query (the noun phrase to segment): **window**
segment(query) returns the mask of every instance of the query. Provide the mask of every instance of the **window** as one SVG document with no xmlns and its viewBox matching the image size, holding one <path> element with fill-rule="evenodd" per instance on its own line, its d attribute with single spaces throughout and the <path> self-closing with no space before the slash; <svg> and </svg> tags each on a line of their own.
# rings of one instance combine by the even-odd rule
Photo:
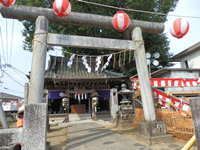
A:
<svg viewBox="0 0 200 150">
<path fill-rule="evenodd" d="M 185 66 L 185 68 L 189 68 L 187 59 L 185 62 L 184 60 Z"/>
</svg>

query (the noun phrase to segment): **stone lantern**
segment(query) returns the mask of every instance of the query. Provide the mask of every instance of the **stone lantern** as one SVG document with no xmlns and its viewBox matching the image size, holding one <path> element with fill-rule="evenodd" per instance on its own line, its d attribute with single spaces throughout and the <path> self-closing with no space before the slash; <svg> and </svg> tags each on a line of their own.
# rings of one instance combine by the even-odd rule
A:
<svg viewBox="0 0 200 150">
<path fill-rule="evenodd" d="M 118 94 L 123 96 L 123 97 L 120 103 L 123 105 L 124 104 L 130 104 L 131 102 L 127 99 L 127 95 L 128 95 L 133 92 L 131 91 L 130 90 L 125 87 L 127 87 L 126 84 L 122 84 L 121 86 L 122 88 L 118 93 Z"/>
<path fill-rule="evenodd" d="M 92 98 L 92 120 L 97 121 L 98 119 L 96 113 L 97 111 L 96 106 L 97 106 L 99 102 L 98 97 L 99 96 L 97 92 L 96 92 L 91 96 Z"/>
<path fill-rule="evenodd" d="M 120 110 L 118 112 L 117 123 L 118 127 L 122 128 L 129 127 L 133 127 L 133 120 L 134 114 L 134 110 L 132 105 L 129 105 L 132 103 L 127 99 L 127 95 L 128 95 L 133 92 L 131 91 L 130 90 L 125 87 L 127 87 L 126 84 L 122 84 L 122 88 L 118 93 L 118 94 L 123 96 L 123 97 L 120 103 L 121 104 L 120 106 Z"/>
<path fill-rule="evenodd" d="M 63 124 L 65 121 L 65 123 L 69 122 L 69 96 L 66 94 L 65 94 L 61 97 L 63 97 L 62 102 L 62 106 L 66 108 L 64 108 L 65 112 L 65 119 L 63 120 Z M 67 111 L 67 116 L 66 113 L 66 109 Z"/>
</svg>

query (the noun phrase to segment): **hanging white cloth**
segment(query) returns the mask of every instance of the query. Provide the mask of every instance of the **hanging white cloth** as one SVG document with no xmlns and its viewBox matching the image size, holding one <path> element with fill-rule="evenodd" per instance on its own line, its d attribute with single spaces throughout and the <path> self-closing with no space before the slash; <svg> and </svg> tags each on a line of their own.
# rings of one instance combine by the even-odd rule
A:
<svg viewBox="0 0 200 150">
<path fill-rule="evenodd" d="M 85 99 L 87 99 L 87 93 L 85 93 Z"/>
<path fill-rule="evenodd" d="M 80 100 L 80 94 L 78 92 L 78 100 Z"/>
<path fill-rule="evenodd" d="M 82 92 L 81 97 L 82 101 L 84 99 L 83 94 Z"/>
</svg>

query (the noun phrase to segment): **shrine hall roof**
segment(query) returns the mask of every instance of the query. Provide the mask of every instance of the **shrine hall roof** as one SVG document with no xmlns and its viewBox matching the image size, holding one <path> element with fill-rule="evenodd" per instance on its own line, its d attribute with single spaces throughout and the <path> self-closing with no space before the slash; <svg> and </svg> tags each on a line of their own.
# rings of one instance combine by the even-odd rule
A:
<svg viewBox="0 0 200 150">
<path fill-rule="evenodd" d="M 67 64 L 69 60 L 69 58 L 65 57 L 50 56 L 50 59 L 48 63 L 48 67 L 46 71 L 45 72 L 45 78 L 58 79 L 123 79 L 127 76 L 120 73 L 113 72 L 106 70 L 101 71 L 102 65 L 101 63 L 100 66 L 98 70 L 98 74 L 97 72 L 95 72 L 96 61 L 95 63 L 95 58 L 92 58 L 90 64 L 90 59 L 88 56 L 87 61 L 87 62 L 90 67 L 91 64 L 91 72 L 89 73 L 83 64 L 83 60 L 80 58 L 78 59 L 78 63 L 76 62 L 77 58 L 76 57 L 73 59 L 73 63 L 71 66 L 71 68 L 67 66 Z"/>
</svg>

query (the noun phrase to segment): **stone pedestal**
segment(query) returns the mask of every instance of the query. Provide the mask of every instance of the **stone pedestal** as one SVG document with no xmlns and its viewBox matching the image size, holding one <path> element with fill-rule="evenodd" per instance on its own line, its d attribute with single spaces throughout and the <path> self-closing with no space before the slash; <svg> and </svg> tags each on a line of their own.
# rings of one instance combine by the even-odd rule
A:
<svg viewBox="0 0 200 150">
<path fill-rule="evenodd" d="M 118 104 L 118 96 L 117 89 L 113 88 L 114 89 L 110 89 L 110 105 L 111 111 L 110 109 L 111 114 L 111 118 L 113 122 L 116 122 L 117 118 Z"/>
<path fill-rule="evenodd" d="M 26 104 L 25 107 L 23 131 L 22 144 L 22 150 L 46 150 L 46 134 L 47 120 L 46 122 L 47 117 L 47 113 L 46 108 L 47 110 L 47 105 L 44 103 L 41 103 L 37 104 Z"/>
<path fill-rule="evenodd" d="M 142 121 L 144 122 L 139 122 L 139 134 L 136 134 L 138 140 L 142 142 L 142 143 L 146 145 L 146 144 L 149 145 L 163 143 L 168 143 L 173 142 L 173 135 L 167 134 L 166 127 L 166 126 L 165 122 L 161 121 L 152 121 L 154 122 Z"/>
<path fill-rule="evenodd" d="M 132 105 L 128 103 L 130 103 L 129 101 L 127 102 L 120 103 L 123 104 L 120 107 L 120 111 L 118 111 L 117 116 L 117 122 L 116 122 L 118 127 L 121 128 L 128 128 L 133 127 L 133 126 L 134 110 Z"/>
</svg>

